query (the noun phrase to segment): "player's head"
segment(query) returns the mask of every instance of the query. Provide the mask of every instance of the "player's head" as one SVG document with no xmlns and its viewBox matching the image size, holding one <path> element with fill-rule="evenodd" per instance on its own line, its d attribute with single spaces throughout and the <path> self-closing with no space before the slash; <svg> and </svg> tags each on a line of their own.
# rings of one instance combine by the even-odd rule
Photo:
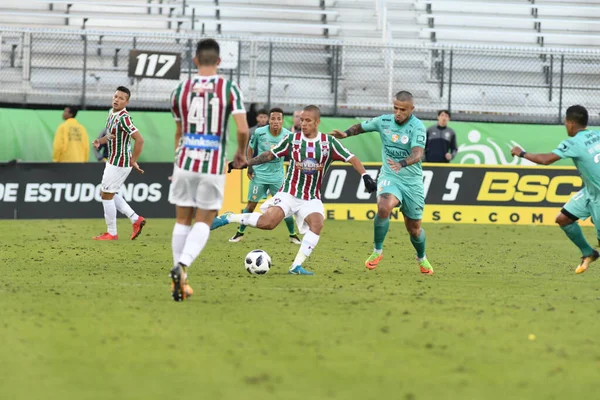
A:
<svg viewBox="0 0 600 400">
<path fill-rule="evenodd" d="M 78 107 L 74 106 L 68 106 L 64 108 L 62 117 L 65 121 L 66 120 L 70 118 L 75 118 L 77 114 L 78 110 Z"/>
<path fill-rule="evenodd" d="M 301 127 L 301 118 L 302 110 L 295 110 L 293 113 L 293 123 L 294 127 L 299 128 Z"/>
<path fill-rule="evenodd" d="M 414 101 L 413 96 L 410 92 L 406 91 L 399 91 L 395 96 L 393 101 L 394 113 L 396 122 L 400 124 L 405 123 L 412 114 L 414 107 Z"/>
<path fill-rule="evenodd" d="M 262 108 L 257 111 L 257 118 L 256 116 L 257 122 L 257 126 L 260 127 L 267 125 L 269 118 L 269 113 L 266 109 Z"/>
<path fill-rule="evenodd" d="M 113 104 L 113 112 L 120 111 L 125 108 L 128 104 L 130 99 L 131 93 L 128 88 L 123 86 L 119 86 L 116 90 L 113 96 Z"/>
<path fill-rule="evenodd" d="M 283 123 L 283 119 L 284 113 L 282 109 L 277 107 L 276 107 L 269 109 L 269 119 L 268 121 L 270 126 L 272 130 L 276 131 L 280 131 L 282 129 Z"/>
<path fill-rule="evenodd" d="M 589 118 L 587 109 L 580 105 L 573 105 L 568 108 L 566 112 L 565 122 L 565 126 L 567 130 L 569 136 L 574 136 L 580 131 L 587 127 Z"/>
<path fill-rule="evenodd" d="M 438 125 L 441 127 L 446 127 L 451 117 L 450 112 L 447 110 L 439 110 L 437 116 Z"/>
<path fill-rule="evenodd" d="M 213 39 L 203 39 L 197 43 L 196 52 L 195 56 L 194 61 L 197 67 L 216 67 L 221 63 L 220 54 L 220 47 L 217 41 Z"/>
<path fill-rule="evenodd" d="M 310 105 L 305 107 L 302 111 L 301 116 L 301 126 L 302 132 L 306 135 L 313 135 L 317 133 L 320 121 L 320 115 L 321 115 L 319 107 L 314 105 Z"/>
</svg>

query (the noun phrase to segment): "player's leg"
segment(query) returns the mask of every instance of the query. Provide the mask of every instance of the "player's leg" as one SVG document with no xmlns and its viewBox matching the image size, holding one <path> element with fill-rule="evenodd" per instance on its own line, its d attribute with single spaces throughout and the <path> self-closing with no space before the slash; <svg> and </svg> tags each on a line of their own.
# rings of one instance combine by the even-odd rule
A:
<svg viewBox="0 0 600 400">
<path fill-rule="evenodd" d="M 405 224 L 407 230 L 409 234 L 411 243 L 416 251 L 417 259 L 421 272 L 425 274 L 432 275 L 434 271 L 426 256 L 426 236 L 425 231 L 421 225 L 422 215 L 424 207 L 424 191 L 422 185 L 414 185 L 412 186 L 404 186 L 399 189 L 402 191 L 403 203 L 400 209 L 404 216 Z"/>
<path fill-rule="evenodd" d="M 301 241 L 298 235 L 295 230 L 294 218 L 291 214 L 290 216 L 284 219 L 289 235 L 289 242 L 295 244 L 300 245 Z M 273 196 L 278 192 L 282 184 L 269 184 L 268 189 L 269 193 Z"/>
<path fill-rule="evenodd" d="M 131 222 L 133 226 L 133 231 L 131 236 L 131 240 L 135 239 L 140 235 L 142 230 L 146 223 L 146 219 L 143 217 L 138 215 L 125 200 L 120 194 L 116 193 L 114 197 L 116 208 L 119 212 L 127 217 Z"/>
<path fill-rule="evenodd" d="M 587 205 L 587 201 L 585 189 L 582 189 L 567 202 L 556 217 L 556 222 L 571 241 L 574 244 L 578 247 L 582 255 L 581 261 L 576 271 L 584 272 L 588 268 L 590 263 L 596 259 L 594 250 L 586 239 L 580 226 L 576 221 L 579 219 L 586 220 L 590 215 Z"/>
<path fill-rule="evenodd" d="M 246 229 L 246 225 L 240 225 L 234 236 L 229 239 L 229 242 L 239 242 L 243 239 L 245 230 Z M 253 213 L 257 205 L 257 202 L 253 202 L 249 201 L 246 206 L 242 212 L 244 214 L 249 213 Z"/>
<path fill-rule="evenodd" d="M 374 249 L 372 253 L 366 261 L 365 266 L 369 269 L 375 269 L 383 257 L 383 244 L 389 228 L 390 216 L 394 208 L 400 204 L 402 200 L 401 193 L 398 188 L 394 183 L 391 177 L 384 175 L 380 175 L 378 182 L 377 213 L 374 219 Z"/>
<path fill-rule="evenodd" d="M 264 230 L 272 230 L 287 216 L 291 215 L 296 198 L 286 193 L 279 193 L 263 204 L 260 208 L 263 214 L 256 212 L 251 213 L 235 214 L 228 212 L 214 219 L 210 229 L 214 230 L 230 223 L 237 223 L 253 227 Z"/>
<path fill-rule="evenodd" d="M 303 268 L 304 261 L 309 257 L 319 241 L 324 222 L 324 208 L 322 203 L 319 199 L 315 199 L 308 201 L 298 200 L 302 203 L 296 212 L 296 219 L 298 226 L 299 232 L 304 235 L 301 244 L 300 248 L 290 268 L 289 273 L 296 275 L 312 275 L 314 273 Z"/>
<path fill-rule="evenodd" d="M 107 226 L 107 232 L 92 239 L 96 240 L 118 240 L 117 229 L 117 210 L 114 197 L 124 182 L 129 173 L 130 168 L 121 168 L 110 164 L 106 164 L 105 167 L 102 179 L 101 188 L 102 205 L 103 205 L 105 221 Z"/>
</svg>

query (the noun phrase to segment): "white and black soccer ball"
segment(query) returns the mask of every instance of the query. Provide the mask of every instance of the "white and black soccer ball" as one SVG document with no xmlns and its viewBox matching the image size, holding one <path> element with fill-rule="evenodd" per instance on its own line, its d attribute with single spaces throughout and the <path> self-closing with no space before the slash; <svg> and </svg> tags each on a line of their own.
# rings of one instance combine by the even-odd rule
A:
<svg viewBox="0 0 600 400">
<path fill-rule="evenodd" d="M 258 249 L 250 252 L 245 258 L 245 267 L 248 273 L 252 274 L 261 275 L 266 274 L 270 270 L 271 264 L 271 259 L 269 255 L 263 250 Z"/>
</svg>

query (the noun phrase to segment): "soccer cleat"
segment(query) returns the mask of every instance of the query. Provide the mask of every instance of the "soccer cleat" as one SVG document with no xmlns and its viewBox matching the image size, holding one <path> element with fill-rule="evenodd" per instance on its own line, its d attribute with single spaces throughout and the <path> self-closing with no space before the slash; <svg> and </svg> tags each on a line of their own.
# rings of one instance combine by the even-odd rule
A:
<svg viewBox="0 0 600 400">
<path fill-rule="evenodd" d="M 301 240 L 297 234 L 291 234 L 290 236 L 289 234 L 289 239 L 290 243 L 296 244 L 297 245 L 301 245 Z"/>
<path fill-rule="evenodd" d="M 234 214 L 231 212 L 227 212 L 222 215 L 218 216 L 214 218 L 210 228 L 210 230 L 213 230 L 221 227 L 225 225 L 229 224 L 228 216 Z"/>
<path fill-rule="evenodd" d="M 306 270 L 301 266 L 300 265 L 296 265 L 289 269 L 288 274 L 297 275 L 314 275 L 314 273 L 310 271 Z"/>
<path fill-rule="evenodd" d="M 417 257 L 417 261 L 419 262 L 419 265 L 421 273 L 431 275 L 435 274 L 434 273 L 433 268 L 427 258 L 424 258 L 420 260 Z"/>
<path fill-rule="evenodd" d="M 170 272 L 170 276 L 172 280 L 172 296 L 174 300 L 178 302 L 183 301 L 187 298 L 187 292 L 186 288 L 187 284 L 187 280 L 186 267 L 181 264 L 178 264 L 172 268 Z"/>
<path fill-rule="evenodd" d="M 118 240 L 118 235 L 111 235 L 110 233 L 106 232 L 102 234 L 94 237 L 93 236 L 93 240 L 98 240 L 102 241 L 111 240 Z"/>
<path fill-rule="evenodd" d="M 238 231 L 237 231 L 234 236 L 229 239 L 229 242 L 239 242 L 243 239 L 244 235 L 245 234 Z"/>
<path fill-rule="evenodd" d="M 132 232 L 131 240 L 133 240 L 137 238 L 141 233 L 144 226 L 145 226 L 146 222 L 145 218 L 141 216 L 139 216 L 139 217 L 135 223 L 133 223 L 133 234 Z"/>
<path fill-rule="evenodd" d="M 599 252 L 598 251 L 594 250 L 592 254 L 593 255 L 582 257 L 581 259 L 581 263 L 577 266 L 576 271 L 575 269 L 576 274 L 580 274 L 586 271 L 591 263 L 597 260 L 600 256 Z"/>
<path fill-rule="evenodd" d="M 366 261 L 365 264 L 366 268 L 372 270 L 376 268 L 378 264 L 383 258 L 383 253 L 378 253 L 374 251 L 369 257 Z"/>
</svg>

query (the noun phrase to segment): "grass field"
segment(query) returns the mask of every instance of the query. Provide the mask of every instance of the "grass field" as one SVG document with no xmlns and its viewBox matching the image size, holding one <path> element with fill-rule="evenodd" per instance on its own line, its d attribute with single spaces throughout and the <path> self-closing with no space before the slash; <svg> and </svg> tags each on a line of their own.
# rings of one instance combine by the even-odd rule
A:
<svg viewBox="0 0 600 400">
<path fill-rule="evenodd" d="M 427 224 L 428 254 L 437 274 L 421 277 L 402 225 L 393 224 L 386 245 L 385 258 L 376 271 L 366 271 L 363 262 L 371 249 L 371 223 L 327 221 L 322 238 L 307 266 L 318 274 L 314 277 L 290 276 L 285 273 L 298 248 L 287 242 L 284 225 L 272 232 L 249 230 L 245 241 L 234 245 L 227 242 L 235 227 L 226 227 L 213 233 L 206 251 L 190 270 L 190 282 L 196 291 L 192 300 L 175 304 L 169 296 L 168 270 L 171 265 L 170 236 L 173 220 L 150 220 L 142 236 L 135 243 L 125 239 L 131 230 L 126 220 L 119 219 L 121 241 L 97 243 L 89 238 L 105 229 L 103 219 L 67 221 L 0 221 L 0 399 L 262 399 L 556 399 L 597 398 L 600 372 L 600 263 L 581 276 L 572 272 L 579 256 L 558 228 Z M 249 276 L 242 266 L 245 253 L 259 247 L 270 253 L 275 265 L 266 276 Z M 593 239 L 593 230 L 586 230 L 589 239 Z"/>
</svg>

